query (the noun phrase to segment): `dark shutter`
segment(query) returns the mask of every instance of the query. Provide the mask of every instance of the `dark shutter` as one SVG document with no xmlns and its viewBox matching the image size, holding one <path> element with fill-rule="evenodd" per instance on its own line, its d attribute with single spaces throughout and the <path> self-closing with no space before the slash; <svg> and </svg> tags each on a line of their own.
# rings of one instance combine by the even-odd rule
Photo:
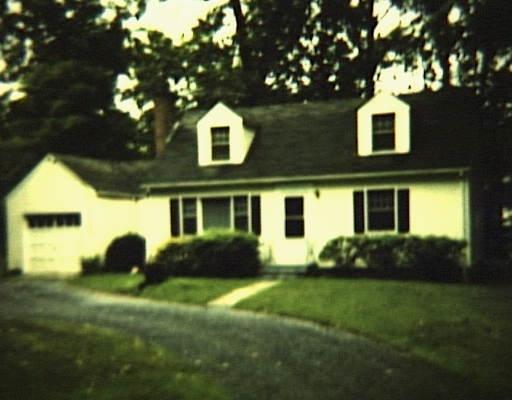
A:
<svg viewBox="0 0 512 400">
<path fill-rule="evenodd" d="M 259 235 L 261 234 L 261 205 L 260 196 L 251 196 L 251 229 L 254 234 Z"/>
<path fill-rule="evenodd" d="M 179 204 L 179 200 L 177 199 L 171 199 L 170 202 L 170 216 L 171 232 L 171 236 L 174 237 L 179 237 L 180 235 L 180 221 Z"/>
<path fill-rule="evenodd" d="M 354 211 L 354 233 L 364 233 L 365 229 L 365 222 L 364 213 L 365 215 L 364 206 L 364 191 L 354 191 L 353 195 Z"/>
<path fill-rule="evenodd" d="M 399 189 L 398 192 L 398 233 L 405 233 L 410 231 L 410 218 L 409 195 L 409 189 Z"/>
</svg>

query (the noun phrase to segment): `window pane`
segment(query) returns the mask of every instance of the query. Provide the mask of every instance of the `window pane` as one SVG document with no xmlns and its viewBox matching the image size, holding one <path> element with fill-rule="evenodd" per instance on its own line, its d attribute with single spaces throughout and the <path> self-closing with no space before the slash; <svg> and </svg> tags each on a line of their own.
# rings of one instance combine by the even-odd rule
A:
<svg viewBox="0 0 512 400">
<path fill-rule="evenodd" d="M 285 200 L 285 237 L 304 237 L 304 204 L 303 197 L 286 197 Z"/>
<path fill-rule="evenodd" d="M 231 228 L 231 219 L 230 198 L 216 198 L 212 199 L 202 199 L 203 213 L 203 230 L 214 229 L 227 229 Z"/>
<path fill-rule="evenodd" d="M 234 211 L 235 215 L 247 215 L 248 213 L 248 204 L 247 197 L 245 196 L 237 196 L 235 197 L 234 198 Z"/>
<path fill-rule="evenodd" d="M 395 149 L 395 114 L 391 113 L 386 114 L 372 115 L 372 147 L 374 151 L 385 150 L 391 150 Z"/>
<path fill-rule="evenodd" d="M 211 129 L 212 155 L 212 160 L 229 160 L 230 156 L 230 136 L 229 127 L 215 127 Z"/>
<path fill-rule="evenodd" d="M 235 216 L 235 221 L 234 219 L 235 226 L 235 230 L 240 231 L 247 232 L 248 230 L 248 217 L 246 216 Z"/>
<path fill-rule="evenodd" d="M 287 219 L 285 225 L 285 233 L 286 237 L 304 237 L 304 223 L 303 219 Z"/>
<path fill-rule="evenodd" d="M 395 140 L 394 133 L 390 134 L 384 134 L 374 135 L 373 138 L 373 150 L 377 151 L 380 150 L 393 150 L 395 147 Z"/>
<path fill-rule="evenodd" d="M 368 230 L 394 230 L 395 224 L 394 190 L 376 190 L 374 191 L 368 191 Z"/>
<path fill-rule="evenodd" d="M 212 148 L 212 160 L 229 160 L 230 158 L 230 149 L 229 145 L 213 145 Z"/>
<path fill-rule="evenodd" d="M 183 220 L 183 234 L 197 234 L 197 207 L 195 198 L 188 198 L 182 200 Z"/>
<path fill-rule="evenodd" d="M 285 198 L 285 212 L 286 216 L 303 216 L 303 198 L 301 197 L 287 197 L 289 198 Z"/>
</svg>

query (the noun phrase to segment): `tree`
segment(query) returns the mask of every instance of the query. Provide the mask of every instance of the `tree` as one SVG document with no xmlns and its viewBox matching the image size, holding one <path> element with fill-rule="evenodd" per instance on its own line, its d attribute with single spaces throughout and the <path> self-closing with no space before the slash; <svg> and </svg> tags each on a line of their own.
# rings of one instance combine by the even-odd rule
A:
<svg viewBox="0 0 512 400">
<path fill-rule="evenodd" d="M 114 108 L 113 99 L 117 75 L 127 68 L 127 56 L 122 46 L 126 33 L 120 23 L 125 16 L 119 8 L 114 19 L 107 20 L 103 17 L 105 10 L 99 1 L 81 0 L 58 1 L 54 0 L 20 0 L 20 10 L 11 8 L 2 15 L 2 29 L 0 39 L 0 51 L 7 65 L 0 78 L 5 81 L 18 81 L 24 96 L 10 103 L 6 121 L 7 137 L 29 137 L 38 141 L 38 151 L 60 151 L 97 157 L 124 158 L 132 153 L 127 145 L 131 135 L 135 133 L 134 126 L 129 119 Z"/>
</svg>

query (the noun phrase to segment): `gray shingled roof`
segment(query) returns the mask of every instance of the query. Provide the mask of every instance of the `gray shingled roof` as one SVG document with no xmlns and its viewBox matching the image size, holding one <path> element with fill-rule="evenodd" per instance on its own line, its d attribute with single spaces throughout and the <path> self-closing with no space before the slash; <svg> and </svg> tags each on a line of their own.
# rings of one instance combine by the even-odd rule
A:
<svg viewBox="0 0 512 400">
<path fill-rule="evenodd" d="M 208 110 L 192 111 L 186 114 L 162 158 L 152 161 L 130 162 L 109 162 L 70 156 L 56 155 L 61 161 L 98 191 L 118 193 L 140 193 L 141 185 L 156 184 L 178 184 L 183 182 L 230 181 L 241 179 L 312 176 L 339 174 L 382 172 L 468 167 L 474 165 L 481 123 L 478 116 L 476 99 L 464 90 L 429 92 L 400 96 L 400 98 L 411 106 L 411 150 L 410 154 L 369 157 L 358 157 L 356 153 L 356 111 L 365 102 L 360 99 L 337 100 L 320 102 L 284 104 L 232 109 L 256 128 L 256 135 L 243 165 L 233 165 L 198 167 L 196 123 Z"/>
<path fill-rule="evenodd" d="M 140 185 L 144 182 L 145 174 L 156 161 L 133 161 L 127 162 L 109 161 L 59 154 L 53 154 L 56 158 L 70 169 L 84 181 L 100 192 L 114 194 L 136 194 L 140 192 Z"/>
<path fill-rule="evenodd" d="M 150 183 L 174 183 L 213 180 L 226 181 L 240 179 L 306 176 L 387 171 L 418 170 L 440 168 L 467 167 L 473 164 L 480 123 L 477 112 L 471 112 L 470 108 L 476 105 L 476 99 L 463 90 L 443 91 L 399 96 L 411 106 L 411 150 L 410 154 L 369 157 L 358 157 L 356 153 L 356 111 L 365 102 L 360 99 L 338 100 L 319 102 L 273 105 L 248 108 L 233 108 L 235 112 L 252 121 L 257 121 L 258 127 L 255 138 L 243 165 L 234 165 L 199 167 L 197 157 L 196 123 L 207 111 L 189 112 L 182 121 L 182 125 L 171 141 L 163 159 L 157 163 L 147 177 Z"/>
</svg>

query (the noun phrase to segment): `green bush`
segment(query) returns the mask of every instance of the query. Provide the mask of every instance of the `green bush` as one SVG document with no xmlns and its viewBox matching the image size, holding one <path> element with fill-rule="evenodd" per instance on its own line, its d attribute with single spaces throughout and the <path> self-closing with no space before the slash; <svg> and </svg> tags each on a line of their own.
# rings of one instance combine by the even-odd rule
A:
<svg viewBox="0 0 512 400">
<path fill-rule="evenodd" d="M 160 250 L 153 261 L 166 276 L 195 276 L 218 277 L 244 277 L 257 275 L 261 267 L 258 250 L 258 239 L 252 235 L 236 232 L 215 231 L 183 242 L 171 242 Z"/>
<path fill-rule="evenodd" d="M 363 266 L 371 270 L 383 270 L 393 273 L 393 271 L 408 269 L 414 272 L 417 276 L 425 279 L 434 280 L 452 281 L 461 279 L 465 244 L 463 241 L 442 237 L 431 236 L 427 237 L 391 235 L 373 236 L 363 236 L 339 237 L 329 241 L 320 254 L 320 259 L 326 261 L 333 261 L 339 269 L 346 270 L 354 269 L 358 266 Z"/>
<path fill-rule="evenodd" d="M 105 270 L 109 272 L 130 272 L 134 266 L 140 267 L 144 265 L 146 256 L 145 243 L 145 239 L 137 234 L 130 233 L 116 238 L 108 246 L 105 256 Z"/>
<path fill-rule="evenodd" d="M 82 275 L 89 275 L 94 274 L 101 273 L 103 269 L 103 267 L 100 256 L 94 256 L 92 257 L 85 257 L 81 259 L 81 265 Z"/>
</svg>

